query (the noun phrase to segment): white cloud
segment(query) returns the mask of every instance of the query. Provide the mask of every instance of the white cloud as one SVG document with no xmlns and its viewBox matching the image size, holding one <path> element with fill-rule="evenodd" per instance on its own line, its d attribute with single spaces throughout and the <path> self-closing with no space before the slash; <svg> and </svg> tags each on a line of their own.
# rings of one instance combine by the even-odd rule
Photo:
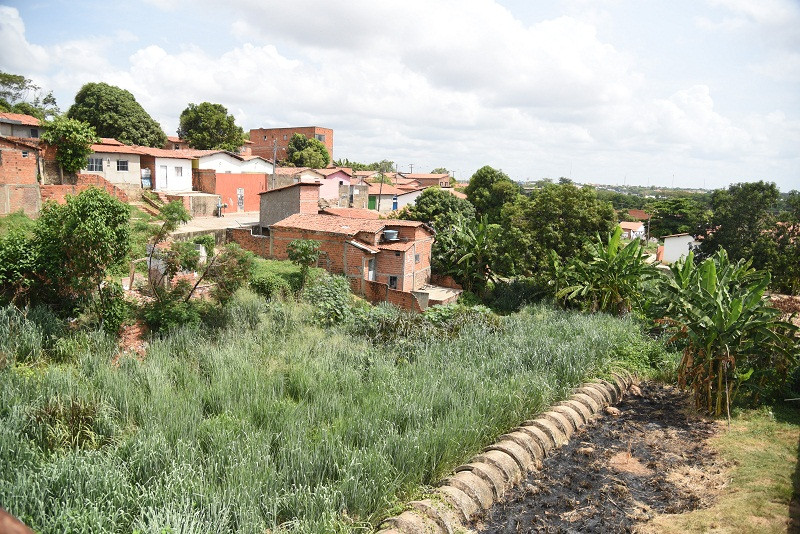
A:
<svg viewBox="0 0 800 534">
<path fill-rule="evenodd" d="M 44 47 L 29 43 L 25 36 L 25 25 L 17 9 L 12 7 L 0 5 L 0 68 L 13 72 L 23 71 L 28 72 L 43 72 L 49 65 L 48 56 Z"/>
</svg>

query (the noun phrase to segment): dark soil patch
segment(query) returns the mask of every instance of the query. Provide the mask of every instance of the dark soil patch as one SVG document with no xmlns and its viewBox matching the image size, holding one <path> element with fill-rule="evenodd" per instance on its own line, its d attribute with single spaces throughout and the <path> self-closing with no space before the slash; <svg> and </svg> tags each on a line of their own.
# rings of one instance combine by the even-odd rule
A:
<svg viewBox="0 0 800 534">
<path fill-rule="evenodd" d="M 708 506 L 725 483 L 725 465 L 706 444 L 707 439 L 717 432 L 717 422 L 695 416 L 687 407 L 686 396 L 673 387 L 647 383 L 640 385 L 641 395 L 628 395 L 618 406 L 620 415 L 604 415 L 577 432 L 566 445 L 544 460 L 541 470 L 534 472 L 500 504 L 496 505 L 476 528 L 485 533 L 586 533 L 631 532 L 655 515 L 681 513 Z"/>
</svg>

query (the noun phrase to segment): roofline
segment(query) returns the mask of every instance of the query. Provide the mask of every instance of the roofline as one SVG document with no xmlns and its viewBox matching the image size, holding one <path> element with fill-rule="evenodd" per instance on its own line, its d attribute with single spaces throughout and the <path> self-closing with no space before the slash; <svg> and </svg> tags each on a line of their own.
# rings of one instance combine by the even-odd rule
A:
<svg viewBox="0 0 800 534">
<path fill-rule="evenodd" d="M 274 192 L 287 189 L 292 187 L 301 186 L 313 186 L 320 187 L 323 185 L 318 182 L 298 182 L 291 184 L 271 189 L 272 190 L 264 191 L 257 194 L 262 195 Z M 265 174 L 270 174 L 269 172 Z"/>
</svg>

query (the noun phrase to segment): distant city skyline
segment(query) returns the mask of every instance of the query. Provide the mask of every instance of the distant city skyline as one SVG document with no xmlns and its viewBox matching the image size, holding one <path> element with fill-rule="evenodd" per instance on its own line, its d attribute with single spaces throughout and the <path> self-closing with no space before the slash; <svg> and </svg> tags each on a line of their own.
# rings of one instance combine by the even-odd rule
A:
<svg viewBox="0 0 800 534">
<path fill-rule="evenodd" d="M 244 129 L 315 125 L 335 130 L 335 157 L 364 162 L 394 160 L 401 171 L 425 172 L 444 166 L 463 181 L 484 164 L 499 168 L 518 181 L 565 176 L 579 182 L 717 188 L 741 181 L 774 181 L 782 191 L 800 188 L 800 2 L 793 0 L 679 0 L 670 3 L 609 0 L 571 0 L 536 2 L 517 0 L 409 0 L 401 4 L 380 0 L 263 3 L 250 0 L 143 0 L 120 3 L 101 0 L 0 1 L 0 71 L 24 75 L 56 96 L 61 110 L 66 112 L 83 83 L 103 81 L 129 90 L 170 136 L 176 133 L 180 113 L 189 103 L 212 102 L 225 105 Z"/>
</svg>

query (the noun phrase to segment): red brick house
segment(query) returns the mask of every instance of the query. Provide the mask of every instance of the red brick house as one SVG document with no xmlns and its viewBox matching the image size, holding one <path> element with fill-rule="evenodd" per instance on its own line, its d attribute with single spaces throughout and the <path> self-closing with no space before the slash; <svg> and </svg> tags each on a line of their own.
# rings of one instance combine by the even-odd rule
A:
<svg viewBox="0 0 800 534">
<path fill-rule="evenodd" d="M 249 133 L 251 143 L 250 147 L 253 155 L 260 156 L 269 160 L 273 159 L 275 143 L 277 143 L 277 152 L 274 159 L 281 161 L 286 159 L 289 141 L 296 132 L 310 139 L 314 138 L 320 141 L 326 148 L 332 161 L 334 159 L 333 152 L 333 130 L 316 126 L 308 126 L 306 127 L 268 128 L 251 129 Z"/>
</svg>

